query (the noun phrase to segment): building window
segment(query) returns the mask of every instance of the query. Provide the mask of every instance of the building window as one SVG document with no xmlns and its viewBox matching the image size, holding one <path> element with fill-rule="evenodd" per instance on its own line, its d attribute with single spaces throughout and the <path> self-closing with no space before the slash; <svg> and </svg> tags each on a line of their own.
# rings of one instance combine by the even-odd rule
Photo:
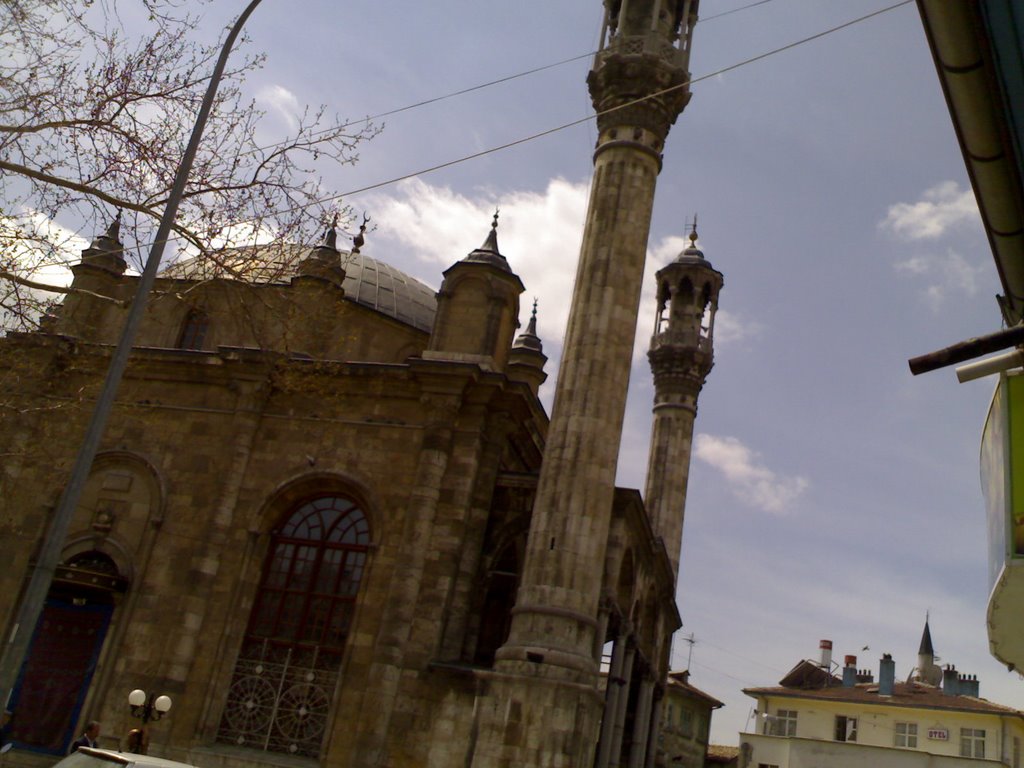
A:
<svg viewBox="0 0 1024 768">
<path fill-rule="evenodd" d="M 774 716 L 769 716 L 767 724 L 767 730 L 768 734 L 773 736 L 792 737 L 796 737 L 797 719 L 797 711 L 780 709 Z"/>
<path fill-rule="evenodd" d="M 201 350 L 209 327 L 209 316 L 200 310 L 194 309 L 190 310 L 182 324 L 177 343 L 177 349 Z"/>
<path fill-rule="evenodd" d="M 683 736 L 689 738 L 693 738 L 693 712 L 689 709 L 685 707 L 680 707 L 680 730 Z"/>
<path fill-rule="evenodd" d="M 853 717 L 843 716 L 836 716 L 835 723 L 835 741 L 857 742 L 857 719 Z"/>
<path fill-rule="evenodd" d="M 918 734 L 917 723 L 896 722 L 895 725 L 895 736 L 894 745 L 898 747 L 917 748 L 918 744 L 917 738 Z"/>
<path fill-rule="evenodd" d="M 778 768 L 780 767 L 776 764 L 759 763 L 757 768 Z"/>
<path fill-rule="evenodd" d="M 960 756 L 964 757 L 985 758 L 985 729 L 960 728 L 961 739 Z"/>
<path fill-rule="evenodd" d="M 299 505 L 273 532 L 254 606 L 251 612 L 218 733 L 219 742 L 300 756 L 318 757 L 323 739 L 370 542 L 369 525 L 363 513 L 350 499 L 326 495 Z"/>
</svg>

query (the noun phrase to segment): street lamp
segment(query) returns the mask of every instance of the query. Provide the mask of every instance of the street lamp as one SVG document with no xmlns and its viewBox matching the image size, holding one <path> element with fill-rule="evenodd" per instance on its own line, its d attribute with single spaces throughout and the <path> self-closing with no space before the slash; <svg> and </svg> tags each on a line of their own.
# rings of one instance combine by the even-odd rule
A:
<svg viewBox="0 0 1024 768">
<path fill-rule="evenodd" d="M 129 750 L 138 754 L 146 754 L 148 746 L 148 738 L 147 725 L 162 718 L 171 709 L 172 701 L 170 696 L 151 694 L 147 697 L 146 692 L 141 689 L 135 689 L 128 694 L 128 701 L 132 716 L 142 719 L 142 729 L 137 732 L 137 739 L 133 741 L 130 734 L 129 741 Z"/>
</svg>

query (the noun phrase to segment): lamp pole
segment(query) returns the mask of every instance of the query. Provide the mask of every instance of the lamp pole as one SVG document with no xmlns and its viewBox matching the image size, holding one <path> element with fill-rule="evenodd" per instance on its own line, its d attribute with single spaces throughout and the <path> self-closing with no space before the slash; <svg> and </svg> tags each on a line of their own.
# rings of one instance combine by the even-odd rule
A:
<svg viewBox="0 0 1024 768">
<path fill-rule="evenodd" d="M 41 613 L 60 558 L 61 550 L 109 418 L 146 305 L 203 133 L 232 47 L 245 22 L 261 0 L 251 0 L 230 30 L 223 45 L 194 125 L 190 139 L 177 171 L 152 247 L 138 285 L 85 436 L 79 449 L 71 475 L 54 512 L 16 617 L 0 657 L 0 708 L 8 708 L 13 689 L 27 653 L 30 640 Z"/>
<path fill-rule="evenodd" d="M 130 736 L 127 750 L 138 754 L 146 754 L 148 750 L 148 723 L 159 720 L 171 709 L 172 701 L 169 696 L 152 694 L 147 697 L 146 692 L 140 689 L 135 689 L 129 693 L 128 700 L 132 716 L 142 719 L 142 725 L 137 742 L 133 744 Z"/>
</svg>

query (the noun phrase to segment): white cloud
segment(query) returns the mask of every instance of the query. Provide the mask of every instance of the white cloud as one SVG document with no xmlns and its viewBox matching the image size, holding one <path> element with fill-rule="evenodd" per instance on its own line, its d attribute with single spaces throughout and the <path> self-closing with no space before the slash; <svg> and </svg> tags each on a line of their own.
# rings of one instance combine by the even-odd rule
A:
<svg viewBox="0 0 1024 768">
<path fill-rule="evenodd" d="M 923 192 L 922 199 L 912 203 L 897 203 L 889 207 L 886 218 L 878 226 L 890 231 L 902 239 L 913 241 L 939 238 L 955 227 L 978 220 L 979 214 L 972 190 L 968 189 L 961 191 L 956 181 L 944 181 Z"/>
<path fill-rule="evenodd" d="M 285 87 L 278 85 L 269 85 L 259 90 L 256 95 L 257 101 L 262 101 L 285 122 L 291 132 L 299 127 L 299 116 L 302 111 L 299 101 L 295 95 Z"/>
<path fill-rule="evenodd" d="M 975 296 L 979 289 L 979 283 L 985 272 L 985 268 L 979 265 L 972 265 L 966 258 L 950 248 L 945 254 L 915 255 L 895 264 L 895 269 L 899 272 L 927 281 L 924 291 L 925 300 L 934 310 L 938 310 L 948 297 L 958 295 Z"/>
<path fill-rule="evenodd" d="M 554 178 L 542 192 L 525 191 L 505 193 L 486 201 L 471 199 L 453 192 L 447 187 L 429 185 L 418 178 L 398 184 L 396 195 L 375 195 L 367 201 L 380 234 L 395 239 L 412 250 L 419 260 L 445 268 L 461 259 L 486 239 L 495 207 L 500 207 L 498 235 L 499 248 L 527 289 L 522 297 L 521 318 L 525 323 L 534 296 L 539 299 L 538 320 L 540 333 L 545 343 L 560 343 L 566 324 L 587 202 L 588 185 Z"/>
<path fill-rule="evenodd" d="M 731 491 L 745 503 L 768 512 L 783 513 L 792 505 L 809 486 L 809 481 L 802 476 L 790 477 L 780 476 L 763 464 L 760 455 L 733 437 L 718 437 L 701 433 L 694 439 L 694 456 L 722 472 L 729 482 Z"/>
</svg>

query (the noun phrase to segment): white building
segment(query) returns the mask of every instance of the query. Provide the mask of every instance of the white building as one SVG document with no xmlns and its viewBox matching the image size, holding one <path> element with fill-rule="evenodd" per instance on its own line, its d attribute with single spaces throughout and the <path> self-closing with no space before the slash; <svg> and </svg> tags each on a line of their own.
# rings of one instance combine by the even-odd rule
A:
<svg viewBox="0 0 1024 768">
<path fill-rule="evenodd" d="M 926 623 L 917 665 L 905 682 L 896 682 L 895 663 L 889 654 L 882 655 L 877 683 L 872 672 L 856 669 L 856 656 L 846 656 L 841 677 L 832 674 L 831 643 L 822 640 L 822 661 L 800 661 L 776 687 L 750 688 L 743 691 L 757 700 L 755 727 L 741 736 L 740 767 L 761 768 L 859 768 L 863 766 L 885 766 L 889 768 L 942 768 L 1000 762 L 1013 768 L 1021 768 L 1021 752 L 1024 741 L 1024 712 L 980 698 L 977 676 L 959 674 L 952 665 L 941 670 L 935 665 L 929 628 Z"/>
</svg>

